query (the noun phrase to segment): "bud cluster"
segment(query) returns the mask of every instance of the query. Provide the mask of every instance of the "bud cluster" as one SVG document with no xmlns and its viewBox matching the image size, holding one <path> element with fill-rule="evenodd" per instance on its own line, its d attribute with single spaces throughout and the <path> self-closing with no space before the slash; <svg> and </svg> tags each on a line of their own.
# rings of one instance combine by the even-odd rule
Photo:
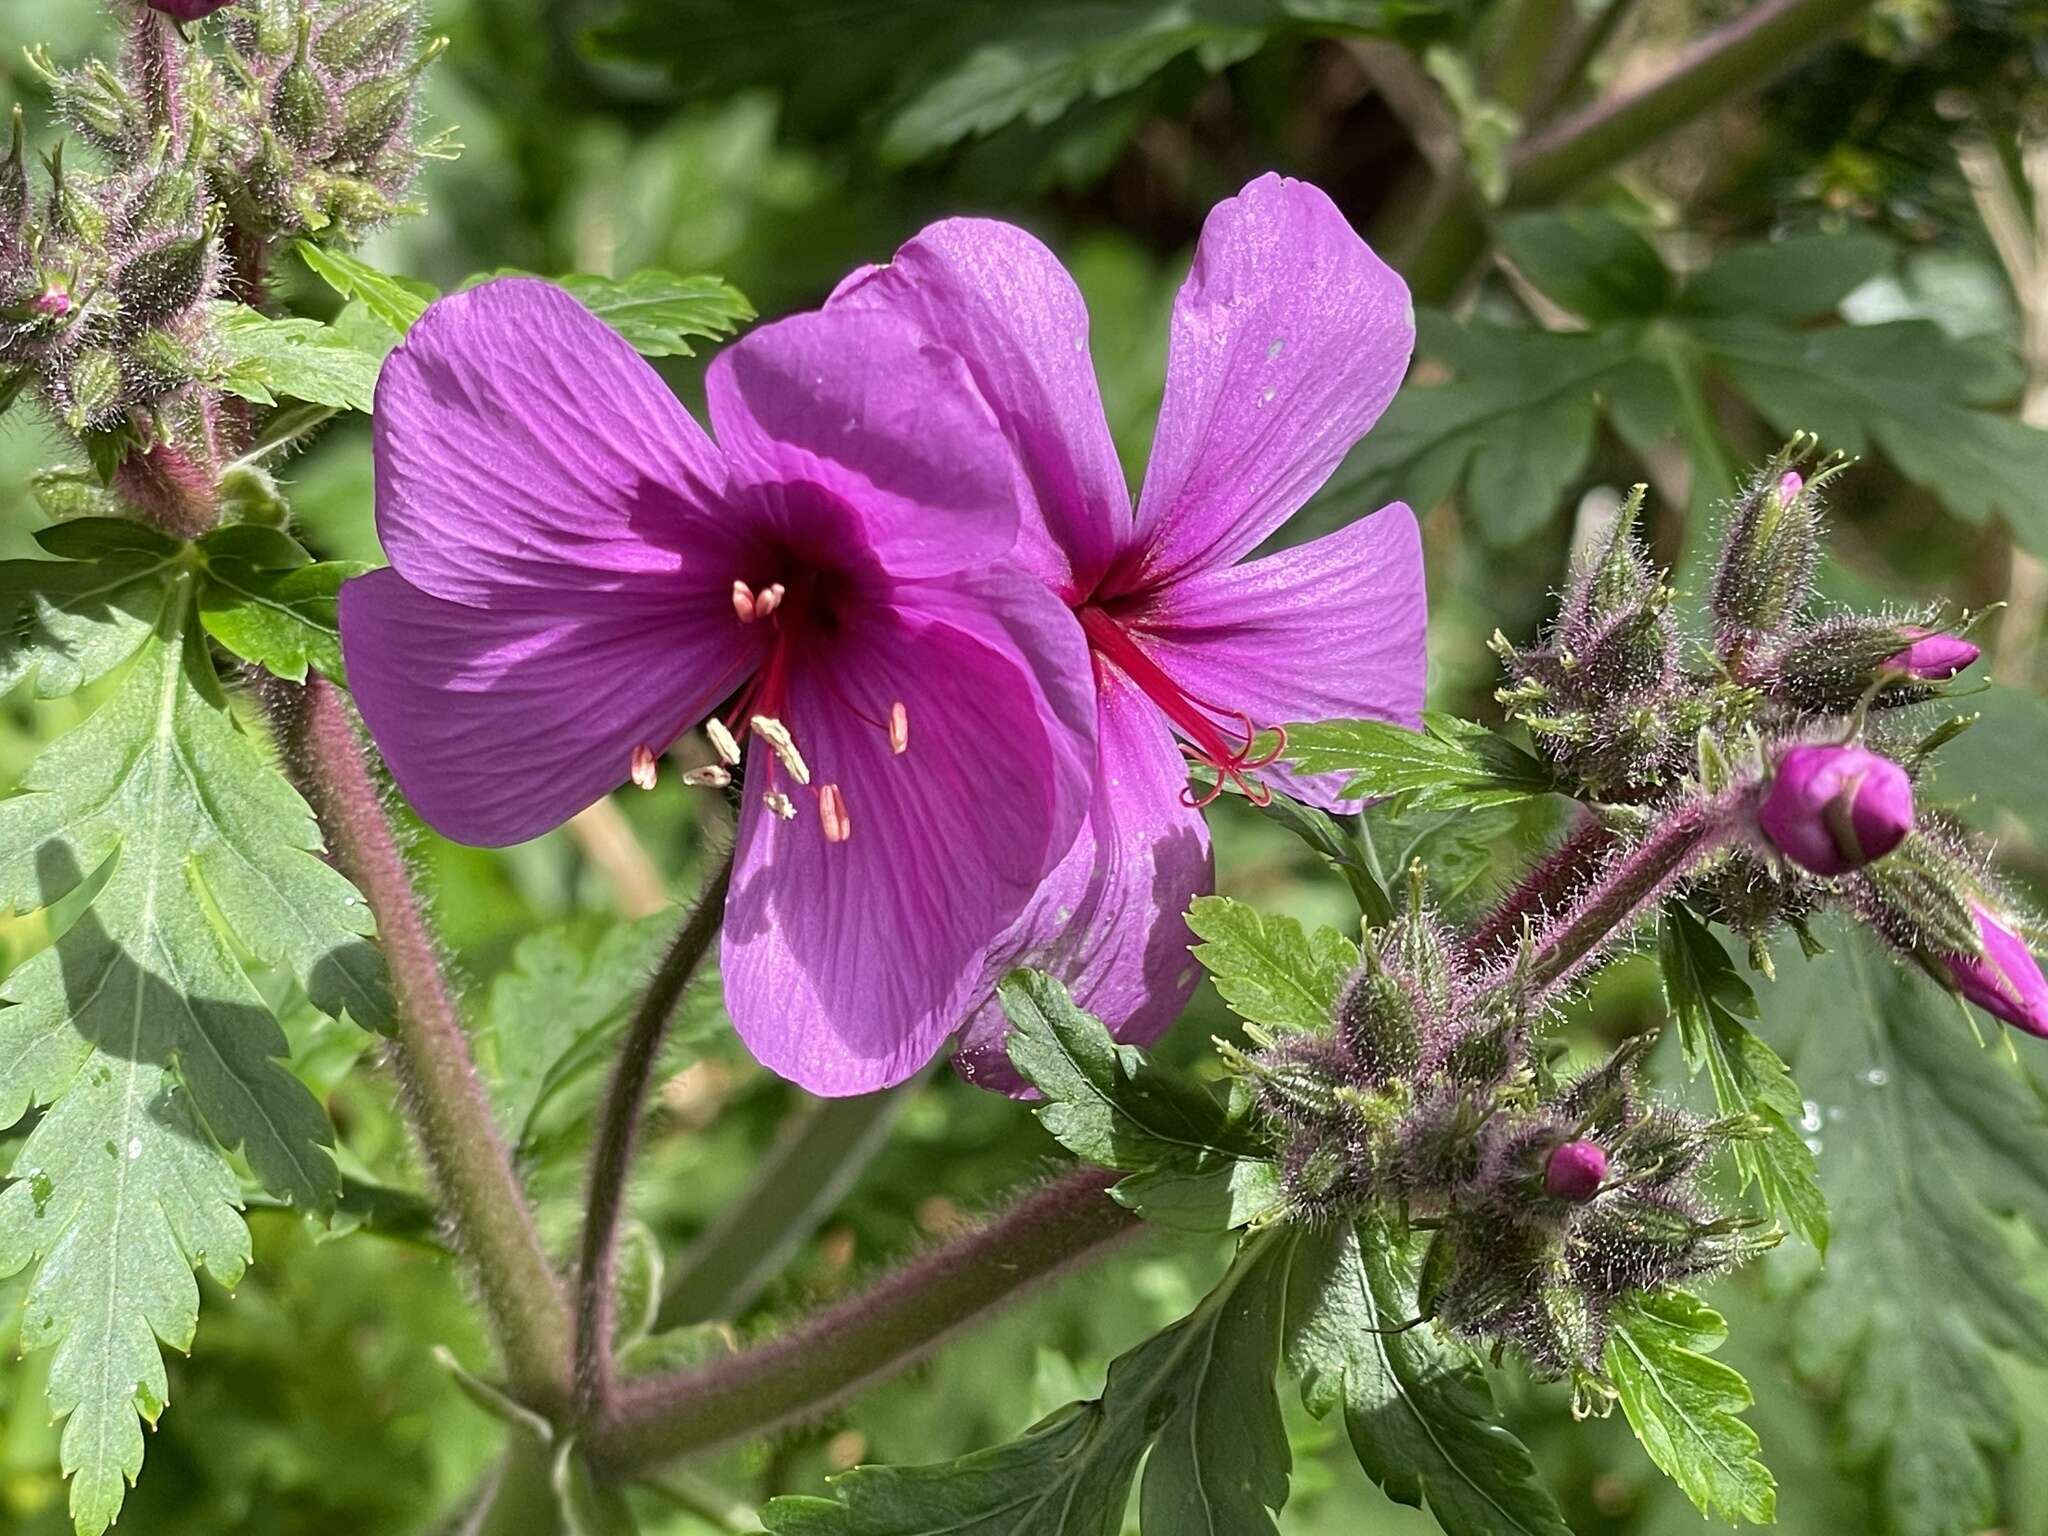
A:
<svg viewBox="0 0 2048 1536">
<path fill-rule="evenodd" d="M 244 0 L 224 15 L 228 43 L 219 128 L 223 194 L 238 227 L 268 238 L 319 234 L 349 244 L 396 216 L 419 211 L 406 197 L 425 157 L 443 150 L 439 142 L 421 146 L 415 132 L 419 77 L 445 47 L 445 38 L 422 43 L 419 0 Z"/>
<path fill-rule="evenodd" d="M 238 0 L 202 35 L 179 25 L 224 8 L 203 0 L 122 0 L 124 39 L 119 61 L 58 70 L 42 51 L 30 54 L 72 136 L 48 156 L 46 190 L 31 175 L 18 108 L 0 174 L 0 410 L 24 395 L 37 400 L 91 452 L 94 463 L 129 503 L 175 533 L 199 532 L 216 516 L 219 469 L 249 437 L 245 409 L 213 387 L 221 372 L 215 302 L 230 297 L 258 304 L 270 245 L 293 235 L 348 242 L 409 207 L 403 200 L 425 153 L 414 137 L 418 75 L 440 44 L 421 46 L 418 0 Z M 218 57 L 200 45 L 202 36 L 224 44 Z"/>
<path fill-rule="evenodd" d="M 1634 1293 L 1715 1274 L 1741 1263 L 1777 1240 L 1748 1219 L 1719 1211 L 1700 1184 L 1701 1171 L 1716 1145 L 1751 1131 L 1746 1121 L 1709 1122 L 1643 1096 L 1634 1080 L 1635 1042 L 1580 1076 L 1560 1079 L 1530 1050 L 1546 1008 L 1517 968 L 1507 976 L 1470 974 L 1423 898 L 1417 869 L 1405 913 L 1368 941 L 1362 963 L 1340 995 L 1328 1033 L 1260 1037 L 1256 1053 L 1226 1053 L 1249 1084 L 1277 1144 L 1291 1215 L 1310 1223 L 1353 1216 L 1370 1208 L 1399 1212 L 1418 1229 L 1433 1230 L 1419 1290 L 1424 1315 L 1481 1344 L 1515 1346 L 1545 1373 L 1595 1377 L 1615 1303 Z"/>
</svg>

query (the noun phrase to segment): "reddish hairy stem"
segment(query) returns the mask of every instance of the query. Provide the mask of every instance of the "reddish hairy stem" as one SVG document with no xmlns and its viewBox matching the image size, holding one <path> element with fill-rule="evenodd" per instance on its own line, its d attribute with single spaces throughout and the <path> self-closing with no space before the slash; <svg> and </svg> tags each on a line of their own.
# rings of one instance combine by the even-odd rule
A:
<svg viewBox="0 0 2048 1536">
<path fill-rule="evenodd" d="M 1583 810 L 1570 833 L 1557 848 L 1540 860 L 1462 943 L 1462 957 L 1468 965 L 1484 966 L 1497 962 L 1514 949 L 1526 917 L 1539 920 L 1555 909 L 1593 872 L 1602 856 L 1617 843 L 1616 834 L 1594 814 Z"/>
<path fill-rule="evenodd" d="M 703 889 L 650 982 L 625 1033 L 600 1119 L 592 1156 L 586 1219 L 581 1242 L 575 1304 L 575 1403 L 580 1415 L 600 1414 L 610 1395 L 613 1364 L 611 1348 L 615 1262 L 619 1224 L 643 1107 L 672 1013 L 720 931 L 734 863 L 729 850 Z"/>
<path fill-rule="evenodd" d="M 924 1255 L 858 1295 L 743 1353 L 673 1375 L 620 1387 L 611 1415 L 587 1443 L 593 1455 L 615 1471 L 627 1472 L 756 1436 L 814 1417 L 862 1389 L 910 1367 L 952 1334 L 1069 1266 L 1142 1229 L 1141 1221 L 1106 1194 L 1120 1174 L 1092 1169 L 1073 1173 L 1029 1192 L 991 1222 Z"/>
<path fill-rule="evenodd" d="M 397 1033 L 390 1059 L 401 1084 L 401 1103 L 448 1216 L 456 1245 L 475 1273 L 485 1314 L 515 1392 L 546 1413 L 566 1403 L 569 1385 L 569 1322 L 559 1285 L 534 1226 L 526 1197 L 499 1135 L 429 929 L 411 887 L 406 865 L 365 759 L 354 716 L 341 690 L 315 675 L 303 688 L 273 679 L 265 690 L 297 781 L 316 813 L 333 859 L 362 893 L 373 915 L 392 978 L 397 1008 Z"/>
</svg>

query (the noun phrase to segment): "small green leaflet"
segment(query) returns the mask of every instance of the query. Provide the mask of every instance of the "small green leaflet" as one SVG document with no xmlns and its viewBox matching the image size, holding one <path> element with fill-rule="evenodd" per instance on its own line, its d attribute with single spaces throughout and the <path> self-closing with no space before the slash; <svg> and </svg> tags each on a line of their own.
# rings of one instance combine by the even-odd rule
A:
<svg viewBox="0 0 2048 1536">
<path fill-rule="evenodd" d="M 270 318 L 240 304 L 216 303 L 212 308 L 225 369 L 213 382 L 256 405 L 275 406 L 281 396 L 337 409 L 370 411 L 382 357 L 361 347 L 335 327 L 307 318 Z"/>
<path fill-rule="evenodd" d="M 1014 1066 L 1047 1100 L 1037 1111 L 1039 1119 L 1064 1146 L 1087 1161 L 1132 1174 L 1111 1191 L 1117 1199 L 1149 1219 L 1177 1227 L 1219 1232 L 1273 1213 L 1279 1202 L 1278 1178 L 1264 1148 L 1251 1137 L 1239 1105 L 1226 1105 L 1196 1080 L 1151 1062 L 1135 1047 L 1115 1043 L 1099 1020 L 1076 1008 L 1062 983 L 1038 971 L 1013 971 L 1000 988 L 1001 1003 L 1012 1025 L 1007 1047 Z"/>
<path fill-rule="evenodd" d="M 348 252 L 299 239 L 293 247 L 309 269 L 345 299 L 360 300 L 373 315 L 401 335 L 411 328 L 437 293 L 431 286 L 388 275 Z"/>
<path fill-rule="evenodd" d="M 39 697 L 62 697 L 100 679 L 134 654 L 154 629 L 163 604 L 164 584 L 184 559 L 181 545 L 129 519 L 86 519 L 37 531 L 36 541 L 60 561 L 16 560 L 0 562 L 0 694 L 33 676 Z"/>
<path fill-rule="evenodd" d="M 196 1265 L 231 1285 L 249 1258 L 237 1177 L 218 1148 L 239 1148 L 267 1191 L 310 1210 L 331 1206 L 339 1189 L 327 1119 L 314 1097 L 279 1063 L 287 1041 L 243 966 L 251 960 L 286 970 L 324 1013 L 383 1029 L 390 1004 L 366 909 L 342 877 L 322 862 L 312 814 L 231 716 L 194 619 L 201 574 L 181 558 L 124 591 L 121 622 L 150 620 L 126 674 L 84 723 L 46 748 L 0 811 L 0 907 L 32 911 L 98 881 L 87 906 L 56 942 L 12 971 L 0 993 L 0 1124 L 14 1124 L 33 1103 L 46 1109 L 14 1160 L 15 1181 L 0 1193 L 0 1275 L 40 1262 L 29 1285 L 25 1343 L 55 1349 L 49 1388 L 53 1410 L 67 1416 L 61 1450 L 79 1531 L 97 1533 L 113 1520 L 143 1453 L 136 1415 L 155 1420 L 168 1390 L 154 1340 L 188 1346 L 197 1316 Z M 103 562 L 123 560 L 115 530 L 68 524 L 57 543 L 71 554 L 106 546 Z M 95 645 L 93 669 L 111 672 L 115 648 Z"/>
<path fill-rule="evenodd" d="M 1603 322 L 1656 313 L 1668 303 L 1674 290 L 1671 275 L 1654 249 L 1636 230 L 1600 210 L 1580 208 L 1529 213 L 1505 222 L 1500 231 L 1501 250 L 1521 274 L 1543 292 L 1585 320 Z"/>
<path fill-rule="evenodd" d="M 743 294 L 720 278 L 708 275 L 682 276 L 659 270 L 641 270 L 621 280 L 575 273 L 554 280 L 611 326 L 645 357 L 694 356 L 688 339 L 723 340 L 757 314 Z"/>
<path fill-rule="evenodd" d="M 1197 897 L 1188 914 L 1189 926 L 1203 942 L 1192 949 L 1228 1005 L 1246 1021 L 1279 1029 L 1306 1032 L 1327 1031 L 1341 987 L 1359 962 L 1358 944 L 1335 930 L 1321 927 L 1310 934 L 1292 917 L 1263 915 L 1250 906 L 1226 897 Z"/>
<path fill-rule="evenodd" d="M 1831 952 L 1826 965 L 1787 962 L 1761 1000 L 1777 1037 L 1800 1042 L 1792 1057 L 1814 1109 L 1813 1132 L 1825 1144 L 1819 1165 L 1833 1220 L 1828 1264 L 1796 1299 L 1793 1365 L 1805 1378 L 1825 1381 L 1838 1418 L 1838 1455 L 1868 1484 L 1893 1536 L 1964 1536 L 2001 1523 L 1999 1457 L 2009 1445 L 2015 1407 L 2001 1354 L 2048 1364 L 2048 1319 L 2030 1257 L 2048 1231 L 2048 1109 L 1996 1040 L 1981 1048 L 1958 1004 L 1931 982 L 1898 966 L 1862 929 L 1834 923 L 1819 932 Z M 2024 1249 L 2014 1243 L 2019 1223 L 2033 1234 Z"/>
<path fill-rule="evenodd" d="M 917 1467 L 861 1467 L 834 1481 L 834 1499 L 776 1498 L 760 1511 L 773 1536 L 1118 1536 L 1132 1481 L 1149 1447 L 1139 1495 L 1139 1527 L 1144 1536 L 1278 1536 L 1272 1517 L 1287 1500 L 1291 1455 L 1274 1388 L 1288 1280 L 1298 1236 L 1273 1232 L 1247 1241 L 1229 1272 L 1191 1314 L 1112 1362 L 1101 1399 L 1060 1409 L 1013 1442 L 947 1463 Z"/>
<path fill-rule="evenodd" d="M 1428 1324 L 1393 1332 L 1417 1317 L 1418 1242 L 1371 1222 L 1303 1234 L 1290 1279 L 1285 1352 L 1310 1412 L 1320 1418 L 1339 1408 L 1354 1451 L 1366 1472 L 1397 1502 L 1429 1509 L 1448 1536 L 1571 1536 L 1559 1509 L 1539 1480 L 1528 1450 L 1499 1423 L 1490 1388 L 1471 1349 Z"/>
<path fill-rule="evenodd" d="M 1769 1210 L 1824 1253 L 1828 1236 L 1828 1208 L 1819 1186 L 1814 1155 L 1795 1124 L 1803 1112 L 1801 1094 L 1784 1063 L 1742 1020 L 1758 1016 L 1753 991 L 1735 971 L 1717 938 L 1684 907 L 1674 902 L 1666 905 L 1660 925 L 1659 956 L 1667 999 L 1677 1021 L 1686 1064 L 1694 1075 L 1705 1065 L 1722 1113 L 1755 1115 L 1769 1133 L 1761 1140 L 1735 1142 L 1732 1151 L 1745 1191 L 1754 1183 Z"/>
<path fill-rule="evenodd" d="M 1351 776 L 1344 791 L 1349 796 L 1395 799 L 1400 810 L 1460 810 L 1509 804 L 1551 791 L 1554 781 L 1549 769 L 1533 756 L 1474 723 L 1441 713 L 1426 713 L 1420 732 L 1377 721 L 1331 721 L 1287 726 L 1287 760 L 1304 774 L 1343 773 Z"/>
<path fill-rule="evenodd" d="M 303 683 L 309 667 L 345 683 L 336 609 L 340 585 L 370 568 L 358 562 L 314 562 L 296 542 L 280 531 L 248 524 L 220 529 L 199 541 L 208 574 L 200 597 L 200 617 L 208 633 L 227 650 L 284 678 Z"/>
<path fill-rule="evenodd" d="M 1738 1417 L 1754 1401 L 1748 1385 L 1736 1370 L 1709 1357 L 1727 1337 L 1722 1318 L 1687 1292 L 1672 1290 L 1633 1299 L 1616 1308 L 1604 1356 L 1605 1367 L 1630 1425 L 1653 1462 L 1678 1484 L 1704 1516 L 1766 1525 L 1775 1521 L 1776 1481 L 1757 1456 L 1759 1436 Z"/>
</svg>

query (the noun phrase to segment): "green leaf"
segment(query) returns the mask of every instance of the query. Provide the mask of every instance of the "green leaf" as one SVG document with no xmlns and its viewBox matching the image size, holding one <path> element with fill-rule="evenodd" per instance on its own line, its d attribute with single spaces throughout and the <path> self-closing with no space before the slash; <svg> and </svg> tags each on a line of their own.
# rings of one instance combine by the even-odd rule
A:
<svg viewBox="0 0 2048 1536">
<path fill-rule="evenodd" d="M 999 998 L 1012 1026 L 1007 1049 L 1019 1072 L 1046 1097 L 1037 1117 L 1064 1146 L 1089 1162 L 1147 1177 L 1125 1180 L 1112 1193 L 1145 1216 L 1176 1226 L 1219 1231 L 1266 1215 L 1277 1202 L 1277 1179 L 1239 1163 L 1260 1161 L 1266 1151 L 1246 1128 L 1243 1106 L 1225 1105 L 1197 1080 L 1149 1061 L 1138 1048 L 1116 1043 L 1099 1020 L 1075 1007 L 1063 983 L 1040 972 L 1017 970 L 1002 982 Z"/>
<path fill-rule="evenodd" d="M 1287 726 L 1287 760 L 1304 774 L 1343 773 L 1351 776 L 1343 792 L 1348 796 L 1395 799 L 1400 810 L 1469 810 L 1509 804 L 1551 791 L 1554 776 L 1541 761 L 1478 725 L 1445 714 L 1429 713 L 1420 732 L 1377 721 L 1334 721 Z"/>
<path fill-rule="evenodd" d="M 1781 1037 L 1801 1041 L 1792 1057 L 1813 1108 L 1807 1127 L 1822 1145 L 1818 1164 L 1833 1216 L 1829 1261 L 1797 1298 L 1792 1361 L 1802 1376 L 1826 1382 L 1837 1408 L 1839 1454 L 1866 1482 L 1896 1536 L 1963 1536 L 1998 1523 L 1997 1457 L 2011 1444 L 2015 1407 L 2000 1353 L 2048 1363 L 2048 1314 L 2038 1288 L 2033 1243 L 2024 1258 L 2014 1244 L 2015 1217 L 2038 1241 L 2048 1236 L 2048 1109 L 2002 1050 L 1980 1048 L 1959 1006 L 1933 983 L 1901 968 L 1861 929 L 1831 923 L 1818 931 L 1831 952 L 1823 962 L 1781 964 L 1779 983 L 1762 994 L 1766 1016 Z"/>
<path fill-rule="evenodd" d="M 1459 492 L 1473 525 L 1487 542 L 1504 546 L 1526 538 L 1552 521 L 1565 491 L 1586 469 L 1603 400 L 1669 392 L 1656 367 L 1639 356 L 1636 338 L 1627 327 L 1564 335 L 1516 329 L 1476 320 L 1463 325 L 1433 311 L 1418 312 L 1418 365 L 1445 367 L 1451 376 L 1443 383 L 1410 382 L 1311 505 L 1310 525 L 1326 528 L 1356 515 L 1356 509 L 1398 499 L 1424 510 Z"/>
<path fill-rule="evenodd" d="M 1571 1536 L 1561 1513 L 1539 1480 L 1528 1450 L 1502 1426 L 1484 1375 L 1470 1348 L 1427 1324 L 1403 1329 L 1419 1314 L 1416 1286 L 1420 1244 L 1375 1223 L 1339 1225 L 1303 1236 L 1291 1277 L 1286 1330 L 1286 1359 L 1300 1380 L 1303 1402 L 1318 1419 L 1337 1409 L 1362 1467 L 1393 1500 L 1432 1512 L 1448 1536 Z"/>
<path fill-rule="evenodd" d="M 270 318 L 239 304 L 216 303 L 212 308 L 224 369 L 213 382 L 256 405 L 275 406 L 280 396 L 335 408 L 367 412 L 371 409 L 382 357 L 364 350 L 338 330 L 319 321 L 302 318 Z"/>
<path fill-rule="evenodd" d="M 1775 242 L 1743 244 L 1720 255 L 1707 269 L 1688 281 L 1680 300 L 1680 308 L 1688 312 L 1772 319 L 1794 324 L 1831 313 L 1859 286 L 1891 269 L 1896 251 L 1891 242 L 1865 231 L 1852 230 L 1841 233 L 1801 235 Z"/>
<path fill-rule="evenodd" d="M 309 269 L 345 299 L 360 300 L 373 315 L 403 336 L 438 294 L 430 285 L 386 274 L 348 252 L 302 240 L 295 241 L 294 248 Z"/>
<path fill-rule="evenodd" d="M 1982 408 L 2017 394 L 2019 383 L 2006 356 L 1952 339 L 1928 321 L 1908 321 L 1794 332 L 1750 319 L 1703 321 L 1698 333 L 1711 361 L 1782 434 L 1801 429 L 1816 431 L 1830 448 L 1855 455 L 1878 448 L 1909 479 L 1931 491 L 1956 515 L 1976 523 L 2004 514 L 2020 539 L 2037 553 L 2048 553 L 2048 512 L 2038 490 L 2048 479 L 2048 432 Z"/>
<path fill-rule="evenodd" d="M 169 576 L 182 560 L 181 546 L 133 522 L 119 519 L 81 519 L 41 531 L 38 541 L 67 557 L 61 561 L 15 560 L 0 562 L 0 694 L 33 677 L 40 697 L 64 696 L 102 678 L 134 654 L 153 631 L 161 614 Z"/>
<path fill-rule="evenodd" d="M 566 1536 L 636 1536 L 639 1527 L 622 1493 L 613 1485 L 599 1480 L 572 1438 L 561 1441 L 555 1452 L 551 1479 Z"/>
<path fill-rule="evenodd" d="M 723 340 L 757 314 L 743 294 L 720 278 L 708 275 L 681 276 L 661 270 L 641 270 L 622 280 L 575 273 L 554 280 L 592 310 L 645 356 L 695 355 L 688 339 Z"/>
<path fill-rule="evenodd" d="M 1615 1309 L 1603 1361 L 1628 1421 L 1653 1462 L 1679 1485 L 1703 1515 L 1758 1524 L 1775 1521 L 1776 1481 L 1756 1455 L 1760 1442 L 1755 1432 L 1738 1417 L 1754 1401 L 1748 1385 L 1736 1370 L 1709 1357 L 1727 1337 L 1721 1317 L 1687 1292 L 1672 1290 L 1632 1298 Z"/>
<path fill-rule="evenodd" d="M 1319 928 L 1310 934 L 1292 917 L 1264 915 L 1248 905 L 1226 897 L 1197 897 L 1188 914 L 1188 925 L 1203 942 L 1192 949 L 1195 956 L 1206 967 L 1225 1002 L 1246 1021 L 1281 1029 L 1311 1032 L 1327 1031 L 1340 990 L 1360 959 L 1357 944 L 1335 929 Z"/>
<path fill-rule="evenodd" d="M 1764 1139 L 1735 1142 L 1732 1153 L 1745 1191 L 1754 1183 L 1769 1210 L 1824 1253 L 1828 1237 L 1828 1208 L 1820 1189 L 1814 1156 L 1796 1125 L 1804 1110 L 1799 1088 L 1782 1060 L 1741 1020 L 1758 1016 L 1752 990 L 1735 971 L 1718 939 L 1694 916 L 1676 902 L 1666 905 L 1660 926 L 1659 956 L 1667 998 L 1678 1024 L 1683 1052 L 1691 1073 L 1707 1068 L 1718 1105 L 1723 1114 L 1753 1114 L 1768 1131 Z"/>
<path fill-rule="evenodd" d="M 1139 1524 L 1144 1536 L 1277 1536 L 1272 1519 L 1287 1497 L 1291 1455 L 1274 1390 L 1288 1275 L 1298 1238 L 1275 1233 L 1246 1242 L 1229 1272 L 1191 1314 L 1113 1361 L 1100 1400 L 1069 1405 L 1035 1425 L 1016 1441 L 946 1463 L 916 1467 L 862 1467 L 834 1481 L 834 1499 L 773 1499 L 760 1512 L 774 1536 L 1118 1536 L 1140 1458 L 1150 1449 L 1139 1497 Z"/>
<path fill-rule="evenodd" d="M 634 921 L 612 925 L 593 949 L 564 929 L 545 930 L 520 940 L 506 969 L 493 980 L 479 1037 L 479 1054 L 489 1068 L 487 1081 L 499 1123 L 520 1157 L 527 1158 L 561 1134 L 586 1132 L 591 1096 L 609 1062 L 609 1047 L 678 921 L 675 911 L 665 910 Z M 700 1032 L 686 1018 L 670 1030 L 673 1038 L 688 1040 Z M 698 987 L 692 995 L 714 995 L 716 990 Z"/>
<path fill-rule="evenodd" d="M 200 617 L 208 633 L 227 650 L 284 678 L 303 683 L 310 666 L 337 681 L 346 682 L 338 631 L 337 604 L 340 585 L 371 568 L 360 562 L 310 563 L 310 557 L 282 531 L 238 524 L 218 531 L 200 542 L 206 561 L 206 580 L 200 594 Z"/>
<path fill-rule="evenodd" d="M 1553 300 L 1584 319 L 1595 322 L 1648 317 L 1665 309 L 1674 290 L 1670 273 L 1652 246 L 1634 229 L 1600 208 L 1582 208 L 1528 213 L 1504 222 L 1498 236 L 1502 249 L 1522 275 Z"/>
<path fill-rule="evenodd" d="M 338 1186 L 327 1119 L 312 1095 L 280 1063 L 287 1041 L 244 968 L 248 960 L 284 968 L 323 1011 L 381 1029 L 390 1007 L 365 908 L 341 876 L 321 861 L 313 817 L 230 714 L 193 619 L 196 577 L 180 571 L 158 578 L 156 627 L 116 688 L 84 723 L 46 749 L 0 809 L 0 907 L 46 907 L 100 881 L 87 906 L 54 943 L 13 970 L 0 988 L 0 1126 L 17 1122 L 32 1103 L 46 1108 L 13 1162 L 15 1181 L 0 1193 L 0 1276 L 42 1260 L 29 1283 L 24 1344 L 56 1348 L 48 1386 L 53 1409 L 66 1419 L 62 1456 L 79 1530 L 96 1533 L 112 1520 L 143 1453 L 136 1415 L 154 1421 L 168 1392 L 155 1340 L 188 1347 L 197 1316 L 196 1265 L 232 1286 L 250 1256 L 236 1175 L 218 1148 L 240 1148 L 264 1188 L 307 1209 L 330 1205 Z"/>
</svg>

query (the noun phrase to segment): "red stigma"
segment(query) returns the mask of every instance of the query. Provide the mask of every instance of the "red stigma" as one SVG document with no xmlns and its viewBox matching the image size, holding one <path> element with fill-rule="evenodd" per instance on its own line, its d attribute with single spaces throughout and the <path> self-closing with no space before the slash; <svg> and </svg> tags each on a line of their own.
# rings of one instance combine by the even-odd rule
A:
<svg viewBox="0 0 2048 1536">
<path fill-rule="evenodd" d="M 1198 796 L 1192 784 L 1181 790 L 1182 803 L 1192 809 L 1206 808 L 1232 783 L 1254 806 L 1270 805 L 1272 790 L 1247 775 L 1274 762 L 1286 751 L 1286 731 L 1275 726 L 1273 746 L 1254 757 L 1253 749 L 1261 732 L 1245 712 L 1228 710 L 1194 695 L 1176 683 L 1119 622 L 1101 607 L 1087 605 L 1075 610 L 1092 649 L 1112 663 L 1151 700 L 1186 739 L 1179 746 L 1190 762 L 1209 768 L 1217 775 L 1214 783 Z"/>
</svg>

